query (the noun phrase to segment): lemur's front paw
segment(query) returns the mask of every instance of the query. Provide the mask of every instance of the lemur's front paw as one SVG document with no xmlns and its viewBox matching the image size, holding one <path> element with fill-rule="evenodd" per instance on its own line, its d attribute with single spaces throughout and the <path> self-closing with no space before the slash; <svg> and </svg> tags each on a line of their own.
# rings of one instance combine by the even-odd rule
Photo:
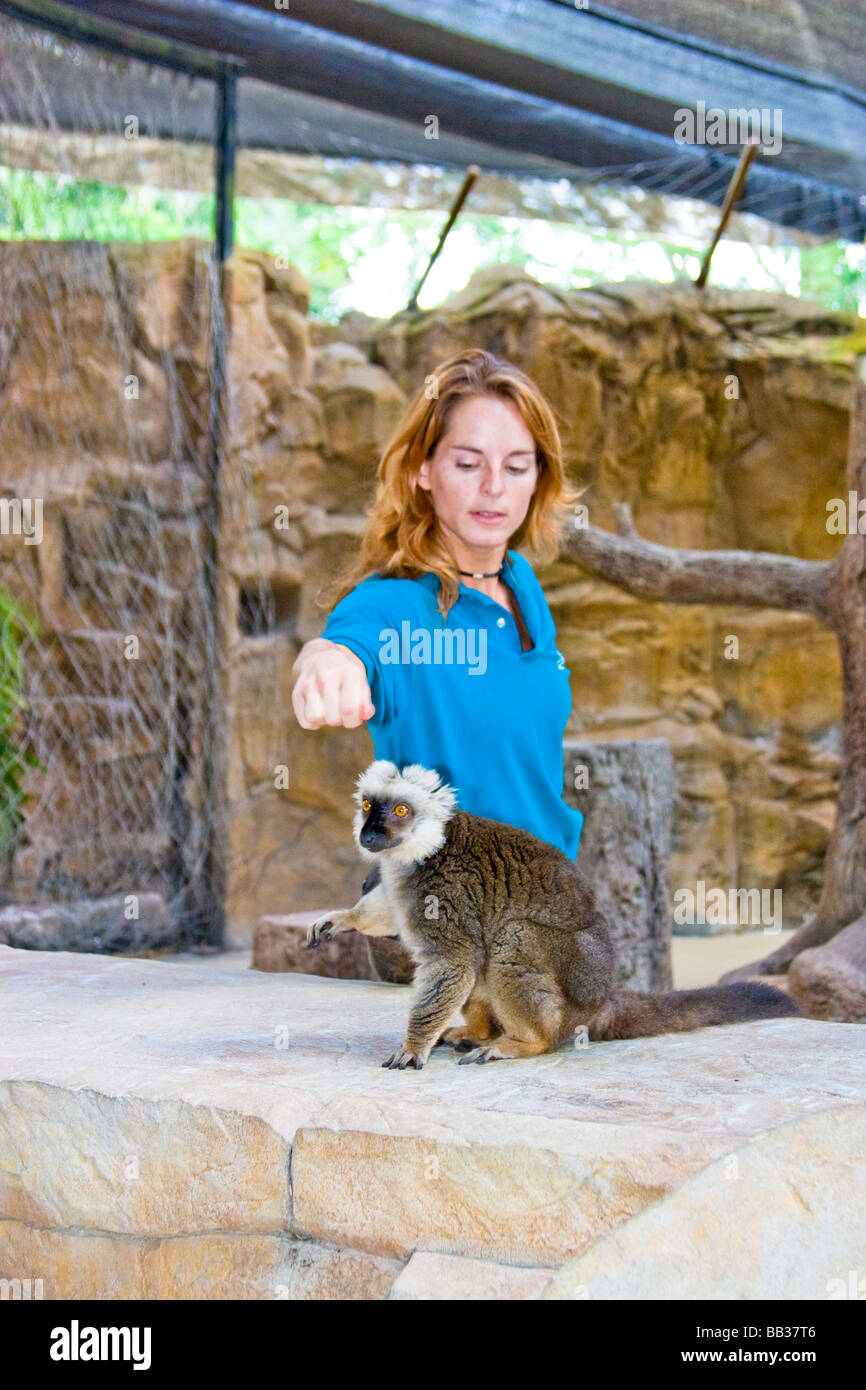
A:
<svg viewBox="0 0 866 1390">
<path fill-rule="evenodd" d="M 308 929 L 306 939 L 306 949 L 316 948 L 321 942 L 332 940 L 338 930 L 336 919 L 336 914 L 332 913 L 323 916 L 315 921 Z"/>
<path fill-rule="evenodd" d="M 382 1063 L 383 1068 L 398 1069 L 405 1069 L 409 1067 L 419 1070 L 424 1067 L 424 1059 L 418 1052 L 407 1049 L 405 1045 Z"/>
</svg>

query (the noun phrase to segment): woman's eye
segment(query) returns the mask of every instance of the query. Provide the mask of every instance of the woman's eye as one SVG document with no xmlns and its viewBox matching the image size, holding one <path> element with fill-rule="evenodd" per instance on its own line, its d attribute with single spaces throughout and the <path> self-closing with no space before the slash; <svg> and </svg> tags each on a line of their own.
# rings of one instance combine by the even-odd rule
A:
<svg viewBox="0 0 866 1390">
<path fill-rule="evenodd" d="M 478 466 L 476 461 L 461 461 L 457 460 L 456 465 L 457 469 L 472 469 Z M 524 475 L 529 472 L 528 468 L 517 466 L 508 466 L 508 471 L 515 475 Z"/>
</svg>

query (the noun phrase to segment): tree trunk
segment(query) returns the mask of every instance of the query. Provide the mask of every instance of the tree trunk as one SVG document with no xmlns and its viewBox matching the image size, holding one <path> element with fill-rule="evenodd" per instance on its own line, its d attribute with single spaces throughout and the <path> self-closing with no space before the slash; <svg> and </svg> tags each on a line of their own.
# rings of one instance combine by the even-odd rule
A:
<svg viewBox="0 0 866 1390">
<path fill-rule="evenodd" d="M 864 937 L 864 949 L 848 950 L 854 962 L 866 961 L 866 667 L 866 534 L 846 535 L 838 556 L 831 562 L 813 562 L 768 553 L 729 551 L 680 551 L 646 542 L 637 535 L 627 506 L 616 506 L 620 536 L 590 526 L 567 535 L 560 552 L 589 572 L 641 597 L 684 603 L 721 603 L 797 609 L 812 614 L 835 631 L 841 655 L 843 694 L 840 786 L 834 827 L 826 854 L 822 892 L 816 912 L 786 944 L 765 958 L 722 976 L 725 982 L 757 975 L 784 973 L 800 952 L 824 944 L 849 925 Z M 857 500 L 866 499 L 866 356 L 855 359 L 846 484 Z M 858 520 L 866 528 L 866 514 Z"/>
</svg>

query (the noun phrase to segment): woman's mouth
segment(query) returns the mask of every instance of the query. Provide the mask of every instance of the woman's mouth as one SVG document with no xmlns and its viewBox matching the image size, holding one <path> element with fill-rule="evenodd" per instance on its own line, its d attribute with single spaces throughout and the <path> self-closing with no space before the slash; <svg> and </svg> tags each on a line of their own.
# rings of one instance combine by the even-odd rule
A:
<svg viewBox="0 0 866 1390">
<path fill-rule="evenodd" d="M 493 523 L 504 519 L 506 513 L 487 511 L 474 511 L 470 513 L 472 517 L 486 523 Z"/>
</svg>

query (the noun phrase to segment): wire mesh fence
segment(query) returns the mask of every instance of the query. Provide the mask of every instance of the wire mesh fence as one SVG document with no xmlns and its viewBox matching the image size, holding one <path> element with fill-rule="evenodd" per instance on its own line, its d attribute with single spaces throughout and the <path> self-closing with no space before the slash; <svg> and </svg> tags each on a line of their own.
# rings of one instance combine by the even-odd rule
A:
<svg viewBox="0 0 866 1390">
<path fill-rule="evenodd" d="M 207 239 L 154 243 L 134 240 L 134 225 L 112 241 L 111 186 L 88 185 L 104 202 L 103 239 L 34 238 L 33 180 L 7 177 L 3 190 L 4 236 L 0 246 L 0 460 L 0 589 L 8 598 L 3 684 L 13 702 L 0 751 L 6 815 L 5 890 L 15 902 L 52 907 L 62 926 L 51 943 L 125 947 L 215 940 L 205 909 L 226 873 L 226 798 L 213 790 L 225 784 L 227 724 L 224 689 L 231 661 L 233 593 L 208 544 L 212 342 L 225 333 L 213 247 Z M 189 80 L 0 18 L 4 73 L 0 119 L 9 144 L 25 128 L 54 153 L 53 188 L 64 188 L 64 149 L 54 102 L 86 143 L 88 129 L 115 129 L 115 155 L 129 159 L 129 87 L 152 80 L 165 123 L 190 91 Z M 219 531 L 234 542 L 259 523 L 241 459 L 223 481 Z M 245 593 L 267 628 L 273 595 L 253 564 L 245 574 Z M 195 106 L 213 118 L 214 84 L 196 78 Z M 183 189 L 190 146 L 178 142 L 172 185 Z M 66 77 L 51 91 L 43 83 L 46 48 Z M 152 209 L 152 190 L 138 184 L 143 224 Z M 99 70 L 99 108 L 87 73 Z M 32 935 L 41 920 L 37 913 L 20 929 Z"/>
</svg>

